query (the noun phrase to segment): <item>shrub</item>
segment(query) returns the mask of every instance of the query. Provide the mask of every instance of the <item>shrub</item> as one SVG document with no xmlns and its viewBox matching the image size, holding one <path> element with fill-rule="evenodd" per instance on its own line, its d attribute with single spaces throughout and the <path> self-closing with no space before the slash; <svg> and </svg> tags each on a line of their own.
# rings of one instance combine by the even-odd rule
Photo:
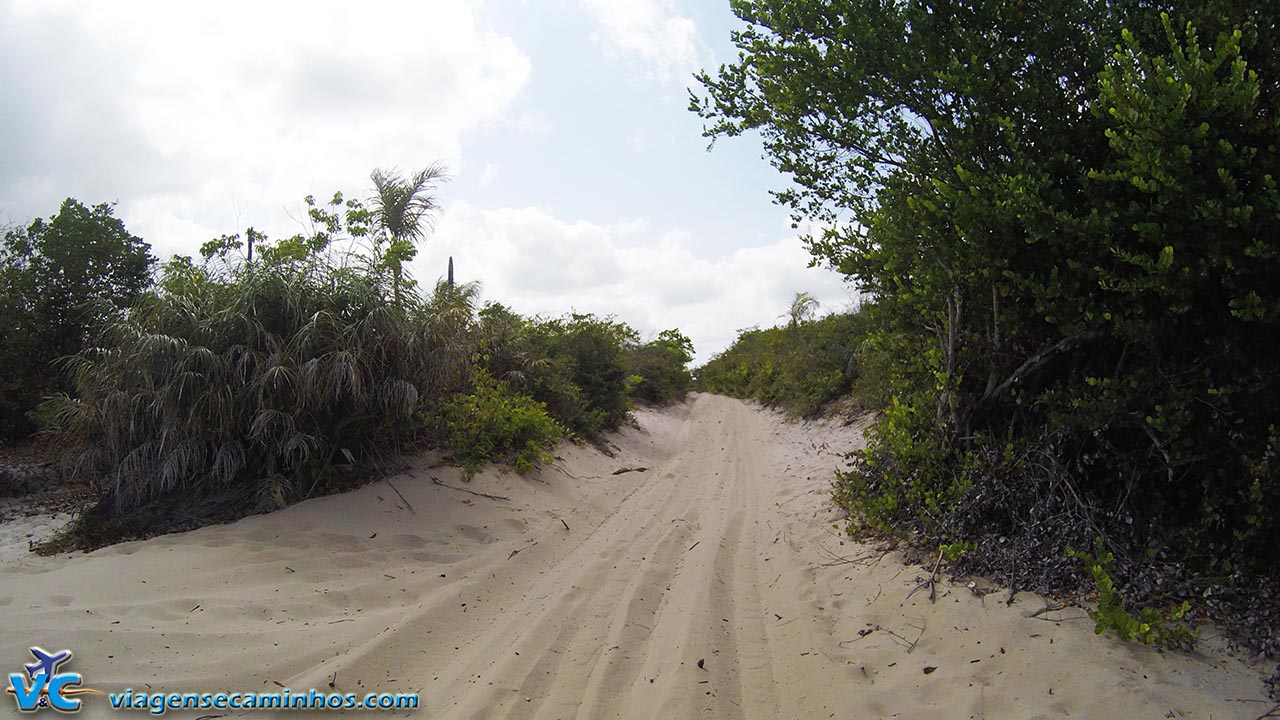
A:
<svg viewBox="0 0 1280 720">
<path fill-rule="evenodd" d="M 1137 640 L 1144 644 L 1164 647 L 1189 649 L 1194 646 L 1197 636 L 1194 630 L 1184 619 L 1191 606 L 1186 600 L 1168 612 L 1149 607 L 1143 608 L 1136 617 L 1126 610 L 1120 594 L 1111 576 L 1114 569 L 1114 555 L 1105 549 L 1103 539 L 1098 537 L 1094 554 L 1069 548 L 1068 554 L 1082 563 L 1097 585 L 1098 607 L 1088 613 L 1096 623 L 1095 632 L 1101 634 L 1109 629 L 1115 631 L 1120 639 L 1126 641 Z"/>
<path fill-rule="evenodd" d="M 692 384 L 692 375 L 687 367 L 693 356 L 693 346 L 691 341 L 677 330 L 663 330 L 654 341 L 632 346 L 627 353 L 627 364 L 635 379 L 630 389 L 630 396 L 656 404 L 667 404 L 684 398 Z"/>
<path fill-rule="evenodd" d="M 514 392 L 508 385 L 491 377 L 485 370 L 476 370 L 473 380 L 474 387 L 471 392 L 455 396 L 444 403 L 441 410 L 441 420 L 446 426 L 445 445 L 460 463 L 465 477 L 469 478 L 491 461 L 511 461 L 520 473 L 528 472 L 542 462 L 551 460 L 548 450 L 564 436 L 561 428 L 547 413 L 544 404 Z"/>
<path fill-rule="evenodd" d="M 866 343 L 872 320 L 866 308 L 850 313 L 838 313 L 815 319 L 807 319 L 816 306 L 806 297 L 798 297 L 792 315 L 793 321 L 786 326 L 764 329 L 751 329 L 741 332 L 733 345 L 698 369 L 696 387 L 702 390 L 742 398 L 751 398 L 800 416 L 815 416 L 826 404 L 851 393 L 866 405 L 877 406 L 887 401 L 887 392 L 876 384 L 884 379 L 878 365 L 866 365 L 876 373 L 864 373 L 864 356 L 870 356 L 875 350 Z"/>
<path fill-rule="evenodd" d="M 546 405 L 548 412 L 570 431 L 579 436 L 590 438 L 618 427 L 626 417 L 629 410 L 625 348 L 636 341 L 637 335 L 629 326 L 616 320 L 581 314 L 573 314 L 561 319 L 531 321 L 527 329 L 528 352 L 539 361 L 530 363 L 521 389 Z"/>
</svg>

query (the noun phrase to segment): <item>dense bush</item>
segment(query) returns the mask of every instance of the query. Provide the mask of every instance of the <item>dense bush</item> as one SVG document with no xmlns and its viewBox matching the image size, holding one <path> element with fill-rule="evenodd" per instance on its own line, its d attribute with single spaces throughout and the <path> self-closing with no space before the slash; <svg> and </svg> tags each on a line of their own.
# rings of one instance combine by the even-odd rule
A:
<svg viewBox="0 0 1280 720">
<path fill-rule="evenodd" d="M 329 208 L 311 208 L 326 231 L 273 244 L 254 232 L 258 259 L 237 258 L 239 239 L 231 236 L 207 245 L 203 264 L 177 257 L 165 266 L 159 289 L 142 297 L 124 313 L 106 317 L 90 345 L 69 363 L 75 392 L 52 401 L 44 410 L 64 444 L 83 448 L 83 460 L 110 477 L 107 502 L 121 514 L 166 495 L 214 496 L 260 508 L 275 507 L 311 493 L 333 460 L 347 461 L 390 450 L 410 424 L 423 397 L 443 397 L 466 387 L 466 307 L 459 309 L 455 297 L 420 299 L 402 289 L 404 300 L 398 304 L 375 255 L 362 260 L 333 249 L 329 242 L 337 230 L 360 235 L 366 215 L 361 205 L 336 198 Z"/>
<path fill-rule="evenodd" d="M 641 344 L 634 329 L 613 319 L 580 314 L 554 319 L 522 317 L 500 304 L 490 304 L 480 311 L 476 328 L 477 355 L 488 373 L 544 404 L 549 414 L 574 434 L 588 439 L 619 426 L 626 417 L 632 398 L 661 403 L 682 399 L 692 379 L 687 366 L 692 358 L 692 344 L 677 330 L 664 331 L 653 341 Z"/>
<path fill-rule="evenodd" d="M 632 377 L 631 396 L 651 403 L 663 405 L 683 399 L 692 385 L 693 379 L 688 366 L 693 357 L 693 346 L 690 340 L 676 329 L 661 331 L 655 340 L 632 346 L 627 354 L 627 364 Z"/>
<path fill-rule="evenodd" d="M 442 405 L 441 418 L 446 428 L 445 446 L 461 464 L 465 477 L 471 477 L 490 461 L 508 461 L 513 463 L 518 471 L 523 473 L 550 459 L 549 449 L 563 436 L 561 428 L 547 413 L 544 405 L 526 396 L 515 393 L 507 384 L 491 377 L 483 370 L 477 370 L 474 377 L 474 387 L 471 392 L 453 396 Z"/>
<path fill-rule="evenodd" d="M 856 514 L 934 543 L 972 543 L 961 565 L 1031 584 L 1087 580 L 1065 552 L 1103 535 L 1120 588 L 1159 603 L 1248 594 L 1280 569 L 1280 447 L 1275 408 L 1280 405 L 1280 153 L 1280 6 L 1273 3 L 1010 3 L 982 0 L 941 14 L 925 2 L 744 0 L 734 6 L 748 27 L 735 35 L 740 60 L 702 78 L 706 94 L 693 103 L 718 136 L 758 129 L 774 162 L 797 182 L 778 199 L 822 231 L 807 240 L 816 257 L 847 273 L 875 298 L 881 322 L 873 342 L 892 352 L 892 409 L 836 495 Z"/>
<path fill-rule="evenodd" d="M 425 176 L 405 181 L 383 174 L 374 210 L 338 195 L 325 205 L 307 197 L 313 232 L 274 242 L 254 230 L 205 243 L 200 262 L 180 255 L 165 264 L 157 285 L 120 310 L 126 295 L 101 297 L 82 311 L 95 328 L 82 350 L 83 337 L 67 339 L 71 390 L 45 403 L 39 410 L 61 447 L 77 450 L 81 465 L 107 479 L 103 506 L 109 515 L 127 518 L 152 506 L 195 516 L 212 507 L 223 515 L 281 506 L 325 488 L 336 468 L 392 456 L 405 440 L 438 440 L 452 451 L 470 475 L 488 461 L 511 461 L 522 471 L 536 464 L 567 429 L 586 439 L 615 428 L 626 418 L 633 382 L 675 397 L 692 348 L 675 330 L 644 346 L 626 324 L 582 314 L 554 320 L 524 318 L 497 304 L 475 311 L 478 285 L 442 283 L 424 297 L 403 268 L 412 226 L 388 227 L 393 209 L 415 208 L 405 193 L 422 192 Z M 42 236 L 40 224 L 16 239 Z M 111 219 L 101 207 L 95 220 Z"/>
<path fill-rule="evenodd" d="M 829 402 L 853 392 L 872 407 L 884 400 L 884 392 L 877 386 L 882 379 L 877 373 L 868 374 L 863 370 L 877 367 L 867 361 L 873 352 L 866 346 L 870 318 L 866 309 L 857 312 L 832 314 L 818 319 L 797 318 L 788 325 L 765 329 L 752 329 L 741 332 L 735 343 L 697 370 L 697 387 L 701 390 L 742 398 L 752 398 L 801 416 L 814 416 Z"/>
<path fill-rule="evenodd" d="M 620 426 L 629 409 L 626 348 L 637 341 L 636 332 L 623 323 L 590 315 L 573 314 L 564 318 L 540 321 L 534 327 L 533 348 L 548 361 L 534 372 L 529 387 L 530 395 L 539 400 L 544 395 L 561 401 L 559 407 L 571 408 L 561 420 L 569 429 L 587 438 Z M 577 388 L 568 398 L 564 395 L 567 387 Z"/>
</svg>

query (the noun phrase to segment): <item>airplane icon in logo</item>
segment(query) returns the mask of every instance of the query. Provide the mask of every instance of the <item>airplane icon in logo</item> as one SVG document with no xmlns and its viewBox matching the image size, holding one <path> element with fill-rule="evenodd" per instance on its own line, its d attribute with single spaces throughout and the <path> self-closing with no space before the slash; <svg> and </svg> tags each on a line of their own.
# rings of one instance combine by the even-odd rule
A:
<svg viewBox="0 0 1280 720">
<path fill-rule="evenodd" d="M 71 650 L 65 650 L 54 653 L 50 653 L 38 647 L 31 647 L 30 652 L 39 662 L 23 665 L 32 680 L 41 675 L 51 678 L 57 673 L 57 668 L 71 659 Z"/>
</svg>

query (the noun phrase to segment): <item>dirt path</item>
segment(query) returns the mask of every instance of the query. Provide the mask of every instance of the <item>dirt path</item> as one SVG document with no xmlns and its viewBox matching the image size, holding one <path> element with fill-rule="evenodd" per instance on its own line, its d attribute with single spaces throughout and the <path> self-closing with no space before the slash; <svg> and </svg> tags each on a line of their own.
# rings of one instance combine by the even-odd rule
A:
<svg viewBox="0 0 1280 720">
<path fill-rule="evenodd" d="M 771 717 L 781 717 L 783 707 L 806 718 L 827 704 L 823 698 L 806 696 L 805 687 L 837 687 L 853 680 L 853 668 L 840 664 L 802 662 L 810 623 L 782 623 L 805 612 L 785 571 L 797 558 L 785 540 L 779 506 L 794 497 L 795 486 L 786 482 L 768 418 L 740 403 L 716 396 L 699 398 L 671 440 L 672 453 L 649 469 L 646 483 L 623 497 L 609 514 L 562 552 L 535 559 L 544 569 L 538 578 L 490 619 L 472 621 L 461 661 L 439 670 L 440 708 L 463 717 Z M 798 674 L 811 676 L 797 684 Z"/>
<path fill-rule="evenodd" d="M 793 423 L 729 398 L 699 396 L 674 410 L 638 412 L 639 425 L 614 436 L 615 455 L 567 445 L 554 465 L 529 478 L 491 469 L 464 485 L 455 471 L 422 461 L 407 473 L 349 494 L 304 503 L 279 513 L 72 557 L 0 560 L 0 611 L 9 629 L 0 638 L 0 656 L 15 669 L 30 645 L 72 647 L 87 687 L 184 691 L 307 689 L 421 693 L 422 710 L 379 715 L 442 718 L 709 718 L 1258 717 L 1270 708 L 1262 694 L 1261 669 L 1229 655 L 1211 637 L 1202 656 L 1163 654 L 1094 636 L 1091 623 L 1078 608 L 1043 613 L 1044 601 L 1032 595 L 979 597 L 963 585 L 938 584 L 936 603 L 916 587 L 928 572 L 846 539 L 826 498 L 832 469 L 862 439 L 858 427 Z M 87 705 L 89 717 L 110 715 Z"/>
</svg>

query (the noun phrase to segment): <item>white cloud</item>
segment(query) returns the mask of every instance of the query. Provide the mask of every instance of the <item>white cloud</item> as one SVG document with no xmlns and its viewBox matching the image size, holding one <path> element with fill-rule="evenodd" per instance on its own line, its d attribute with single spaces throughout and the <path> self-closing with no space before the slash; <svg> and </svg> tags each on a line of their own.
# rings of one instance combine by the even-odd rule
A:
<svg viewBox="0 0 1280 720">
<path fill-rule="evenodd" d="M 459 281 L 481 280 L 485 298 L 503 302 L 526 314 L 560 315 L 571 310 L 616 316 L 649 337 L 666 328 L 678 327 L 692 338 L 701 363 L 733 341 L 739 328 L 775 325 L 797 291 L 811 292 L 828 312 L 849 306 L 852 296 L 839 275 L 827 270 L 805 268 L 809 256 L 795 237 L 781 237 L 769 246 L 739 249 L 724 257 L 711 259 L 696 256 L 689 248 L 695 239 L 680 230 L 653 230 L 648 222 L 632 219 L 609 225 L 564 220 L 537 208 L 482 209 L 458 202 L 447 209 L 434 235 L 426 240 L 415 263 L 415 275 L 427 286 L 444 274 L 448 256 L 453 256 Z"/>
<path fill-rule="evenodd" d="M 545 136 L 551 132 L 552 126 L 550 119 L 544 113 L 524 111 L 505 120 L 504 124 L 519 133 L 534 136 Z"/>
<path fill-rule="evenodd" d="M 637 129 L 628 134 L 626 140 L 627 144 L 633 149 L 640 152 L 645 151 L 649 145 L 647 132 L 641 129 Z"/>
<path fill-rule="evenodd" d="M 361 5 L 322 0 L 303 5 L 240 0 L 201 5 L 162 1 L 0 0 L 0 135 L 7 143 L 0 169 L 0 224 L 48 215 L 69 195 L 90 203 L 119 200 L 118 215 L 161 256 L 191 252 L 212 237 L 253 227 L 279 238 L 302 230 L 303 194 L 325 198 L 335 190 L 366 192 L 368 171 L 377 166 L 411 170 L 442 158 L 455 174 L 477 174 L 480 186 L 523 176 L 523 165 L 542 156 L 468 148 L 477 167 L 465 168 L 464 140 L 506 133 L 530 145 L 554 147 L 556 127 L 576 127 L 578 109 L 570 104 L 531 105 L 519 97 L 531 80 L 531 62 L 511 38 L 492 31 L 480 16 L 481 0 Z M 798 242 L 780 229 L 777 242 L 709 258 L 711 243 L 670 226 L 704 224 L 689 216 L 666 220 L 618 215 L 609 223 L 568 219 L 531 207 L 484 208 L 451 201 L 445 193 L 447 211 L 415 262 L 418 278 L 428 284 L 445 273 L 447 256 L 455 256 L 458 278 L 483 280 L 487 298 L 509 303 L 523 312 L 559 315 L 572 310 L 617 316 L 648 335 L 677 326 L 693 337 L 702 360 L 732 342 L 738 328 L 775 323 L 796 291 L 813 292 L 829 310 L 847 305 L 848 295 L 835 273 L 805 269 L 808 258 Z M 693 23 L 666 0 L 582 0 L 599 26 L 600 42 L 643 65 L 651 77 L 664 81 L 697 67 L 705 52 Z M 573 144 L 611 142 L 654 150 L 661 133 L 638 119 L 630 137 L 572 137 Z M 600 217 L 600 210 L 566 184 L 565 217 Z M 576 172 L 587 177 L 618 172 L 618 166 L 585 162 Z M 737 205 L 706 208 L 715 217 L 737 217 Z M 756 236 L 726 223 L 726 237 Z M 652 94 L 671 90 L 639 81 Z"/>
<path fill-rule="evenodd" d="M 601 27 L 603 33 L 596 39 L 614 52 L 636 55 L 650 77 L 664 82 L 674 77 L 686 79 L 701 66 L 708 52 L 699 39 L 697 27 L 692 19 L 679 13 L 670 0 L 581 0 L 582 4 Z"/>
<path fill-rule="evenodd" d="M 484 27 L 471 0 L 361 6 L 343 2 L 281 3 L 69 2 L 0 3 L 0 87 L 8 110 L 0 110 L 0 131 L 9 147 L 22 149 L 0 165 L 0 212 L 20 219 L 53 212 L 62 198 L 73 195 L 87 202 L 118 199 L 129 228 L 163 250 L 191 251 L 193 243 L 238 228 L 236 214 L 278 234 L 296 231 L 280 204 L 311 192 L 323 196 L 339 188 L 360 187 L 374 166 L 416 168 L 442 158 L 456 172 L 463 161 L 461 134 L 499 119 L 530 79 L 531 64 L 513 41 Z"/>
</svg>

